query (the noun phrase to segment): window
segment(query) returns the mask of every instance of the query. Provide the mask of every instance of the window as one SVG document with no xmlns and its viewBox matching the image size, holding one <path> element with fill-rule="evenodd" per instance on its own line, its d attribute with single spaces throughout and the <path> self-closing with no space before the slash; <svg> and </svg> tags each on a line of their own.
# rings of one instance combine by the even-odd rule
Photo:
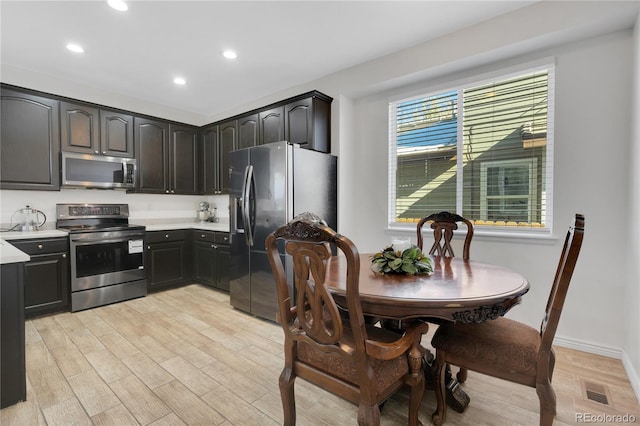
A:
<svg viewBox="0 0 640 426">
<path fill-rule="evenodd" d="M 477 229 L 501 232 L 549 233 L 551 229 L 552 157 L 553 66 L 544 66 L 488 81 L 476 82 L 451 89 L 393 102 L 389 106 L 390 134 L 389 201 L 389 223 L 393 227 L 411 226 L 421 218 L 439 211 L 456 212 L 473 221 Z"/>
</svg>

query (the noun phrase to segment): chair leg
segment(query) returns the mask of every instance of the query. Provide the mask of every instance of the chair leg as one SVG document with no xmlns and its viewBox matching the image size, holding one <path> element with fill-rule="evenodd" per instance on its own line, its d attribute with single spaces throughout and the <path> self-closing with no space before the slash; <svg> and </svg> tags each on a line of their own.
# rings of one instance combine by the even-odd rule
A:
<svg viewBox="0 0 640 426">
<path fill-rule="evenodd" d="M 456 377 L 459 383 L 463 383 L 466 381 L 468 374 L 467 375 L 468 372 L 466 368 L 461 367 L 456 375 Z"/>
<path fill-rule="evenodd" d="M 358 424 L 364 426 L 379 426 L 381 416 L 379 406 L 375 403 L 372 407 L 365 404 L 360 404 L 358 408 Z"/>
<path fill-rule="evenodd" d="M 409 353 L 408 359 L 410 368 L 409 377 L 405 381 L 411 388 L 409 406 L 408 424 L 411 426 L 419 426 L 418 414 L 424 394 L 425 386 L 425 378 L 422 366 L 422 360 L 425 349 L 420 346 L 415 346 Z"/>
<path fill-rule="evenodd" d="M 445 353 L 441 351 L 437 351 L 436 355 L 435 372 L 435 389 L 437 401 L 437 406 L 436 410 L 432 415 L 432 420 L 435 425 L 438 426 L 442 425 L 446 418 L 446 413 L 447 407 L 445 398 L 446 394 L 445 372 L 446 370 Z"/>
<path fill-rule="evenodd" d="M 548 383 L 537 383 L 536 390 L 539 398 L 540 408 L 540 426 L 550 426 L 553 424 L 553 420 L 556 414 L 556 395 L 551 383 L 547 382 Z"/>
<path fill-rule="evenodd" d="M 295 404 L 294 383 L 296 377 L 292 369 L 285 366 L 281 373 L 279 380 L 279 385 L 283 409 L 284 425 L 287 426 L 294 426 L 296 423 L 296 411 Z"/>
</svg>

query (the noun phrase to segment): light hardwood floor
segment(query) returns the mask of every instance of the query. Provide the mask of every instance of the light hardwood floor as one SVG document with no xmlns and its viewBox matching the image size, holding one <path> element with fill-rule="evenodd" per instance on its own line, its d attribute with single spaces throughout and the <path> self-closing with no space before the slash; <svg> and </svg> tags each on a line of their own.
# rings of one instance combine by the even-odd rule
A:
<svg viewBox="0 0 640 426">
<path fill-rule="evenodd" d="M 180 288 L 152 294 L 147 297 L 75 313 L 64 313 L 28 320 L 26 326 L 27 401 L 1 410 L 0 422 L 3 426 L 42 425 L 277 425 L 283 423 L 277 379 L 282 367 L 282 330 L 278 325 L 257 319 L 233 309 L 226 294 L 195 284 Z M 631 415 L 640 424 L 640 409 L 620 361 L 564 348 L 556 348 L 557 360 L 553 382 L 559 399 L 555 424 L 579 424 L 598 415 Z M 464 387 L 472 402 L 462 415 L 449 409 L 446 425 L 533 425 L 538 423 L 538 401 L 534 390 L 470 372 Z M 298 425 L 356 425 L 356 407 L 299 379 L 296 383 Z M 382 425 L 406 425 L 408 392 L 399 392 L 382 409 Z M 430 415 L 436 407 L 433 391 L 426 391 L 420 417 L 424 424 L 430 424 Z M 608 405 L 586 399 L 585 388 L 594 388 L 608 396 Z M 431 333 L 422 340 L 428 345 Z"/>
</svg>

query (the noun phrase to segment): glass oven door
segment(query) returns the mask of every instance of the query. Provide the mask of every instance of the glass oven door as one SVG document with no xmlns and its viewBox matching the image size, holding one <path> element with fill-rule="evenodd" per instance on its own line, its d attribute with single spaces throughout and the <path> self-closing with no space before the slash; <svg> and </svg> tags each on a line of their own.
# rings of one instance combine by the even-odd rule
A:
<svg viewBox="0 0 640 426">
<path fill-rule="evenodd" d="M 146 272 L 144 267 L 145 231 L 109 231 L 71 234 L 70 242 L 71 258 L 71 281 L 72 291 L 77 291 L 134 281 L 146 278 Z"/>
</svg>

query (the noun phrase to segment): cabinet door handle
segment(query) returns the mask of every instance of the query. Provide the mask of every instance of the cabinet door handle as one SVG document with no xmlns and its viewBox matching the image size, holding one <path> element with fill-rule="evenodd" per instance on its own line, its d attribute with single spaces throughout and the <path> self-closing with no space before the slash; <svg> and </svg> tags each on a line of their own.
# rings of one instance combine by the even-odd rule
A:
<svg viewBox="0 0 640 426">
<path fill-rule="evenodd" d="M 168 194 L 169 192 L 169 190 L 167 190 L 164 192 Z"/>
<path fill-rule="evenodd" d="M 64 252 L 62 255 L 62 258 L 66 258 L 67 256 L 66 252 L 65 254 Z"/>
<path fill-rule="evenodd" d="M 99 152 L 100 151 L 96 150 L 95 149 L 94 154 L 99 154 Z"/>
<path fill-rule="evenodd" d="M 42 244 L 38 244 L 37 247 L 38 249 L 42 250 L 43 249 L 43 245 Z"/>
<path fill-rule="evenodd" d="M 106 155 L 106 151 L 102 151 L 102 154 L 105 155 Z"/>
<path fill-rule="evenodd" d="M 147 249 L 150 250 L 151 248 L 151 246 L 147 246 Z"/>
<path fill-rule="evenodd" d="M 205 238 L 205 235 L 203 234 L 202 233 L 201 238 Z"/>
<path fill-rule="evenodd" d="M 165 238 L 169 238 L 169 234 L 165 234 Z"/>
</svg>

